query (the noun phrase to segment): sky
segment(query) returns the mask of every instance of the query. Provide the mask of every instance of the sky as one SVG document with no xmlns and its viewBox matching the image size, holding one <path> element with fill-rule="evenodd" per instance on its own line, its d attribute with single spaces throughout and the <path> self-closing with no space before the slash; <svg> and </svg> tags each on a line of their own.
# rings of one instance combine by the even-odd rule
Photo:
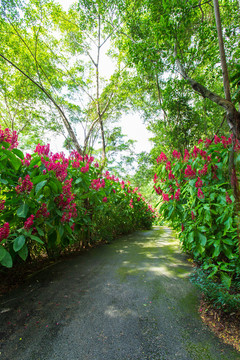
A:
<svg viewBox="0 0 240 360">
<path fill-rule="evenodd" d="M 121 126 L 123 134 L 128 136 L 126 139 L 131 139 L 137 141 L 134 146 L 137 153 L 144 151 L 150 151 L 151 147 L 152 147 L 151 143 L 149 139 L 152 135 L 146 128 L 146 126 L 144 125 L 139 113 L 134 113 L 130 114 L 123 114 L 123 115 L 119 122 L 116 126 Z M 109 77 L 113 71 L 114 66 L 110 58 L 105 55 L 102 55 L 102 59 L 100 63 L 100 73 L 105 77 Z M 62 144 L 64 140 L 63 136 L 58 136 L 60 137 L 54 139 L 51 143 L 51 150 L 55 152 L 56 151 L 62 151 Z M 63 9 L 67 11 L 70 5 L 76 1 L 74 0 L 55 0 L 63 6 Z"/>
</svg>

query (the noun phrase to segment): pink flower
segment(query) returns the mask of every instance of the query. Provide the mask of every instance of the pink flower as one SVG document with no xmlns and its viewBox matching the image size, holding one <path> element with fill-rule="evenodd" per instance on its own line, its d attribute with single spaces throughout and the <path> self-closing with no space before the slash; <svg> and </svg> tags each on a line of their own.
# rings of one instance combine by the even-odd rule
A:
<svg viewBox="0 0 240 360">
<path fill-rule="evenodd" d="M 194 219 L 194 222 L 196 217 L 193 211 L 191 211 L 191 216 L 193 221 Z"/>
<path fill-rule="evenodd" d="M 155 184 L 157 181 L 158 177 L 156 173 L 154 175 L 154 180 L 153 180 Z"/>
<path fill-rule="evenodd" d="M 95 168 L 99 168 L 99 164 L 96 162 L 94 165 Z"/>
<path fill-rule="evenodd" d="M 167 161 L 167 159 L 166 155 L 162 152 L 161 153 L 158 157 L 157 159 L 157 163 L 159 163 Z"/>
<path fill-rule="evenodd" d="M 208 168 L 207 164 L 204 164 L 204 165 L 203 169 L 198 171 L 199 175 L 206 175 L 208 170 Z"/>
<path fill-rule="evenodd" d="M 203 183 L 201 179 L 200 178 L 199 176 L 195 184 L 195 187 L 199 188 L 202 187 Z"/>
<path fill-rule="evenodd" d="M 181 225 L 182 233 L 185 229 L 185 228 L 183 224 Z"/>
<path fill-rule="evenodd" d="M 173 150 L 172 156 L 175 158 L 179 159 L 181 157 L 181 153 L 176 150 Z"/>
<path fill-rule="evenodd" d="M 187 149 L 185 149 L 184 154 L 184 162 L 187 162 L 189 160 L 190 156 L 190 155 Z"/>
<path fill-rule="evenodd" d="M 205 142 L 205 146 L 207 149 L 212 142 L 210 139 L 206 139 Z"/>
<path fill-rule="evenodd" d="M 175 198 L 178 202 L 180 200 L 179 196 L 180 198 L 180 188 L 178 188 L 175 194 Z"/>
<path fill-rule="evenodd" d="M 162 193 L 163 201 L 169 201 L 169 197 L 168 194 L 166 194 Z"/>
<path fill-rule="evenodd" d="M 169 179 L 169 180 L 174 179 L 175 179 L 175 177 L 171 170 L 170 171 L 168 175 Z"/>
<path fill-rule="evenodd" d="M 50 144 L 40 146 L 42 145 L 38 144 L 36 147 L 35 151 L 34 152 L 39 154 L 40 155 L 47 155 L 45 156 L 49 155 L 50 151 Z"/>
<path fill-rule="evenodd" d="M 204 195 L 201 189 L 199 187 L 198 190 L 197 195 L 199 199 L 203 199 L 204 197 Z"/>
<path fill-rule="evenodd" d="M 108 201 L 107 197 L 104 197 L 102 200 L 103 202 L 107 202 Z"/>
<path fill-rule="evenodd" d="M 167 162 L 166 165 L 166 170 L 170 170 L 171 172 L 171 162 Z"/>
<path fill-rule="evenodd" d="M 1 130 L 1 125 L 0 127 L 0 142 L 4 142 L 3 141 L 8 143 L 12 145 L 10 147 L 9 149 L 17 148 L 18 144 L 17 139 L 18 141 L 18 136 L 16 131 L 11 131 L 10 129 L 6 128 L 5 130 Z"/>
<path fill-rule="evenodd" d="M 196 176 L 196 170 L 192 169 L 191 165 L 187 165 L 186 169 L 185 170 L 185 177 L 187 177 L 192 178 Z"/>
<path fill-rule="evenodd" d="M 27 230 L 29 230 L 33 225 L 33 221 L 35 217 L 36 216 L 32 215 L 28 218 L 27 219 L 24 224 L 24 228 Z"/>
<path fill-rule="evenodd" d="M 8 238 L 9 234 L 9 223 L 7 222 L 2 226 L 4 227 L 0 228 L 0 242 L 3 241 L 3 240 Z"/>
<path fill-rule="evenodd" d="M 1 200 L 0 203 L 0 213 L 4 210 L 5 206 L 5 200 Z"/>
<path fill-rule="evenodd" d="M 45 203 L 42 203 L 41 207 L 40 208 L 37 212 L 36 214 L 36 218 L 38 218 L 42 216 L 44 218 L 45 218 L 49 217 L 50 213 L 47 211 L 47 207 Z"/>
<path fill-rule="evenodd" d="M 200 152 L 200 149 L 195 146 L 193 151 L 192 156 L 196 158 Z"/>
<path fill-rule="evenodd" d="M 19 185 L 16 186 L 15 189 L 18 194 L 23 193 L 30 193 L 33 187 L 33 183 L 30 180 L 30 176 L 28 175 L 27 174 L 23 180 L 22 179 L 21 177 L 18 179 Z"/>
<path fill-rule="evenodd" d="M 232 202 L 232 201 L 227 191 L 226 193 L 226 202 L 229 204 L 233 203 Z"/>
<path fill-rule="evenodd" d="M 89 163 L 88 163 L 83 167 L 82 167 L 80 171 L 83 173 L 85 173 L 89 171 Z"/>
<path fill-rule="evenodd" d="M 116 193 L 116 191 L 117 190 L 113 189 L 113 192 Z"/>
<path fill-rule="evenodd" d="M 218 136 L 214 135 L 214 143 L 216 144 L 221 142 L 221 140 Z"/>
</svg>

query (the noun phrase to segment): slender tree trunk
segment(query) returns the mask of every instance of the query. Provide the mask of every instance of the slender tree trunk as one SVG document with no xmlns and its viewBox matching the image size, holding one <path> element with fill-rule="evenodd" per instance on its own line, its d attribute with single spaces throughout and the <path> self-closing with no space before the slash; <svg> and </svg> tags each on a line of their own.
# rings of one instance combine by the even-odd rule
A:
<svg viewBox="0 0 240 360">
<path fill-rule="evenodd" d="M 219 47 L 221 62 L 222 71 L 223 75 L 223 79 L 224 91 L 226 100 L 230 101 L 231 103 L 230 86 L 228 72 L 226 60 L 224 45 L 222 33 L 221 19 L 220 16 L 219 5 L 218 0 L 213 0 L 214 6 L 215 18 L 218 36 Z"/>
<path fill-rule="evenodd" d="M 101 44 L 101 18 L 99 14 L 98 17 L 98 44 L 97 53 L 96 72 L 96 95 L 97 99 L 96 101 L 98 118 L 100 126 L 101 135 L 102 141 L 102 156 L 103 166 L 106 158 L 106 150 L 105 137 L 103 124 L 102 115 L 101 111 L 99 97 L 100 99 L 100 88 L 99 69 L 100 54 Z"/>
</svg>

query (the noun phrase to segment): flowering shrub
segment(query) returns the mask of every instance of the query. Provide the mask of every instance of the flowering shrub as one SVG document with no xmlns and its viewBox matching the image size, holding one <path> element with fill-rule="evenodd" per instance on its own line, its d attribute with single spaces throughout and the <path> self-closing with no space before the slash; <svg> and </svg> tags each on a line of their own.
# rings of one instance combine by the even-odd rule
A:
<svg viewBox="0 0 240 360">
<path fill-rule="evenodd" d="M 203 263 L 203 268 L 208 271 L 210 277 L 219 276 L 224 285 L 229 289 L 232 279 L 240 273 L 239 249 L 234 197 L 228 168 L 229 158 L 233 145 L 236 155 L 239 151 L 239 143 L 232 144 L 232 138 L 219 137 L 215 136 L 213 143 L 208 139 L 204 141 L 200 140 L 191 153 L 186 149 L 183 156 L 174 149 L 170 160 L 163 152 L 157 159 L 158 168 L 153 180 L 156 193 L 163 199 L 160 211 L 164 218 L 170 222 L 172 226 L 180 232 L 179 236 L 183 249 L 192 254 L 195 259 Z M 234 171 L 231 176 L 234 177 Z"/>
<path fill-rule="evenodd" d="M 8 129 L 2 131 L 0 127 L 0 260 L 0 264 L 7 267 L 11 267 L 14 261 L 25 260 L 35 255 L 37 251 L 41 252 L 46 251 L 48 255 L 55 256 L 59 251 L 76 243 L 83 247 L 87 243 L 104 239 L 110 239 L 119 234 L 128 232 L 138 228 L 150 227 L 155 217 L 154 211 L 130 185 L 126 184 L 108 173 L 101 176 L 98 163 L 93 164 L 94 158 L 87 155 L 83 157 L 74 150 L 67 158 L 64 153 L 52 154 L 48 145 L 37 145 L 34 153 L 24 155 L 17 147 L 17 135 Z"/>
</svg>

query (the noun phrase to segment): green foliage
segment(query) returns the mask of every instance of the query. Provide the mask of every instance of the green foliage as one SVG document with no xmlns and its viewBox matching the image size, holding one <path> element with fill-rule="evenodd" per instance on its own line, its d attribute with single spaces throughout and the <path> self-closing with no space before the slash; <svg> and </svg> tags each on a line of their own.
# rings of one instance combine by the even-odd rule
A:
<svg viewBox="0 0 240 360">
<path fill-rule="evenodd" d="M 200 267 L 195 269 L 194 273 L 191 276 L 191 281 L 199 288 L 201 292 L 203 292 L 207 300 L 211 302 L 215 307 L 223 310 L 226 312 L 240 311 L 240 293 L 239 295 L 240 285 L 239 287 L 240 282 L 239 275 L 236 278 L 234 282 L 232 282 L 231 291 L 229 291 L 229 285 L 225 286 L 223 281 L 221 282 L 209 276 L 209 272 L 205 271 Z"/>
<path fill-rule="evenodd" d="M 33 154 L 24 154 L 16 148 L 17 142 L 16 134 L 12 134 L 8 129 L 0 130 L 0 180 L 1 184 L 0 193 L 0 264 L 10 268 L 14 262 L 25 261 L 42 253 L 46 253 L 51 257 L 55 257 L 63 250 L 74 245 L 84 246 L 103 240 L 110 240 L 121 234 L 130 232 L 140 228 L 150 228 L 155 216 L 153 210 L 129 183 L 121 182 L 114 176 L 110 176 L 109 172 L 101 174 L 97 163 L 93 164 L 94 158 L 86 155 L 84 158 L 74 150 L 68 158 L 63 154 L 51 154 L 48 145 L 38 146 Z"/>
<path fill-rule="evenodd" d="M 183 156 L 174 149 L 171 162 L 163 152 L 158 158 L 158 169 L 154 179 L 156 192 L 161 195 L 163 200 L 160 209 L 161 215 L 178 231 L 183 250 L 191 254 L 195 260 L 201 263 L 204 270 L 208 271 L 208 277 L 222 284 L 227 290 L 231 289 L 232 282 L 236 281 L 239 271 L 240 262 L 239 255 L 239 241 L 237 227 L 237 216 L 232 188 L 229 179 L 229 171 L 228 166 L 230 154 L 234 145 L 237 165 L 239 160 L 239 143 L 232 144 L 232 138 L 227 139 L 223 136 L 219 139 L 216 135 L 213 142 L 207 139 L 189 153 L 186 149 Z M 231 176 L 231 181 L 236 182 L 234 172 Z"/>
</svg>

